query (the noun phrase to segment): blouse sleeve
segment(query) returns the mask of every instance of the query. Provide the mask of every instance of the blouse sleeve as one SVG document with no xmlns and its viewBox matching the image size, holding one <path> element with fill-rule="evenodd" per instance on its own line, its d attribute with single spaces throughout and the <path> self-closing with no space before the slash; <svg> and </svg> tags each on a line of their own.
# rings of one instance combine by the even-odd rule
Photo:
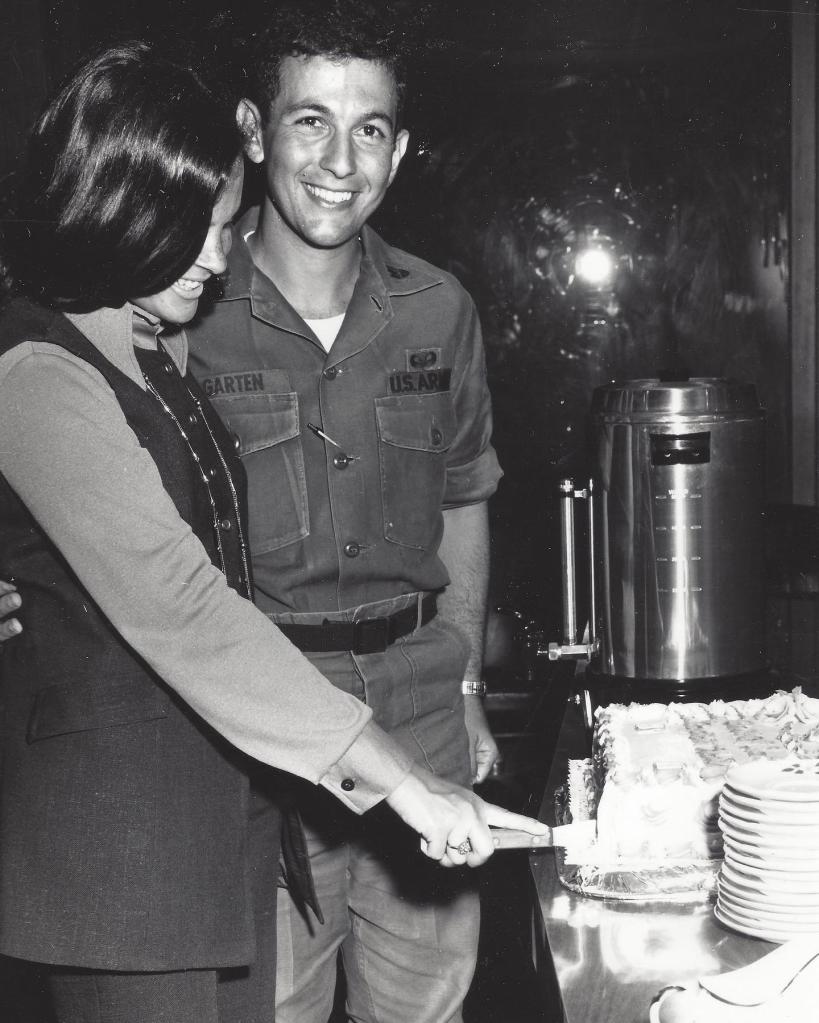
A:
<svg viewBox="0 0 819 1023">
<path fill-rule="evenodd" d="M 157 467 L 132 432 L 109 385 L 95 369 L 57 346 L 27 341 L 0 357 L 0 470 L 118 632 L 193 709 L 237 747 L 255 758 L 323 786 L 358 813 L 387 796 L 409 772 L 410 760 L 371 719 L 371 711 L 357 699 L 334 688 L 255 606 L 232 591 L 164 490 Z"/>
</svg>

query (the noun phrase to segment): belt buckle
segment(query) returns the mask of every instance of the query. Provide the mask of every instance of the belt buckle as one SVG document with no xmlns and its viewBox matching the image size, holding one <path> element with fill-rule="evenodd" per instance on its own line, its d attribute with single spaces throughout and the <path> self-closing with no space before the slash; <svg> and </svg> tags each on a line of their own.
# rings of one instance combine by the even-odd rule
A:
<svg viewBox="0 0 819 1023">
<path fill-rule="evenodd" d="M 389 619 L 384 617 L 360 620 L 353 623 L 354 648 L 353 652 L 360 654 L 368 654 L 386 651 L 389 644 Z"/>
</svg>

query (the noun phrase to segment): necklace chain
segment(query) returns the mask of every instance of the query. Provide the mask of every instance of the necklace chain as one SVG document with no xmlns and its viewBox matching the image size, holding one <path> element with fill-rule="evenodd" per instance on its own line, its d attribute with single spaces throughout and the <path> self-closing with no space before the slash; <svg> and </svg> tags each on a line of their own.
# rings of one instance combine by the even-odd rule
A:
<svg viewBox="0 0 819 1023">
<path fill-rule="evenodd" d="M 175 425 L 186 445 L 196 465 L 207 492 L 211 507 L 214 531 L 222 574 L 227 575 L 226 561 L 222 541 L 219 514 L 208 477 L 203 468 L 199 456 L 179 419 L 145 373 L 143 375 L 147 389 L 152 394 Z M 203 409 L 201 400 L 193 394 L 183 380 L 183 386 L 194 403 L 204 424 L 213 446 L 216 451 L 229 486 L 236 519 L 244 582 L 250 596 L 250 577 L 246 543 L 243 530 L 238 497 L 232 476 L 221 449 L 217 442 Z"/>
</svg>

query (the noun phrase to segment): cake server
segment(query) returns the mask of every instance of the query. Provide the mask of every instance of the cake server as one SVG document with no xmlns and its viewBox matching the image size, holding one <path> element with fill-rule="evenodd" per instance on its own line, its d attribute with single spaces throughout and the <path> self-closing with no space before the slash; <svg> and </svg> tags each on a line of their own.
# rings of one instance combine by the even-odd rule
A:
<svg viewBox="0 0 819 1023">
<path fill-rule="evenodd" d="M 588 844 L 594 840 L 596 832 L 596 821 L 588 820 L 549 828 L 544 835 L 533 835 L 521 830 L 498 828 L 491 829 L 493 841 L 496 850 L 511 849 L 526 849 L 530 851 L 537 851 L 544 849 Z"/>
</svg>

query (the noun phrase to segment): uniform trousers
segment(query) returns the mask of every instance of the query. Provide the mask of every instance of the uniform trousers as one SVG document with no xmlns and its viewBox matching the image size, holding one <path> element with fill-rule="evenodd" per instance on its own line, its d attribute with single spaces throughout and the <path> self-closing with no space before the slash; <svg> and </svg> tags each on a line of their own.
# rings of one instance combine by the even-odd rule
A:
<svg viewBox="0 0 819 1023">
<path fill-rule="evenodd" d="M 359 818 L 322 791 L 303 784 L 296 799 L 303 820 L 317 896 L 325 921 L 323 926 L 286 891 L 279 892 L 276 1023 L 326 1023 L 333 1003 L 338 951 L 342 957 L 347 990 L 347 1015 L 357 1023 L 461 1023 L 461 1005 L 470 985 L 476 963 L 479 922 L 477 880 L 473 871 L 441 868 L 420 853 L 419 838 L 383 804 Z M 386 652 L 366 655 L 335 653 L 307 655 L 328 678 L 372 707 L 375 718 L 419 764 L 452 781 L 469 785 L 470 770 L 461 688 L 468 643 L 460 631 L 437 618 L 410 635 L 394 642 Z M 375 606 L 379 615 L 407 606 L 407 597 Z M 310 624 L 309 615 L 289 619 Z"/>
<path fill-rule="evenodd" d="M 285 891 L 280 891 L 277 905 L 278 935 L 276 1023 L 326 1023 L 331 1012 L 336 981 L 337 953 L 341 951 L 346 987 L 347 1017 L 357 1023 L 462 1023 L 461 1006 L 472 979 L 476 959 L 479 924 L 478 895 L 473 871 L 444 869 L 421 855 L 416 834 L 375 809 L 369 820 L 352 835 L 328 826 L 326 815 L 317 829 L 305 824 L 314 882 L 324 918 L 323 926 Z M 315 819 L 311 809 L 300 803 L 303 818 Z"/>
</svg>

